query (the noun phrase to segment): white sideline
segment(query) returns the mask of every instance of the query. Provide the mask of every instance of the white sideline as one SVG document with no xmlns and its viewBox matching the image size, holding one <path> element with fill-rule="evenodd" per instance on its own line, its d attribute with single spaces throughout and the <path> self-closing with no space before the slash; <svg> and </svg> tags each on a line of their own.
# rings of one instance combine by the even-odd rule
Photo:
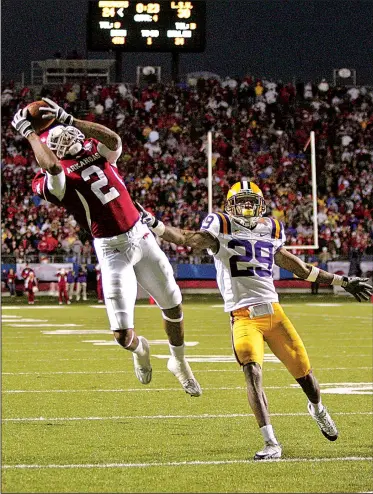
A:
<svg viewBox="0 0 373 494">
<path fill-rule="evenodd" d="M 235 414 L 209 414 L 187 415 L 157 415 L 145 416 L 147 415 L 139 416 L 118 416 L 96 417 L 92 416 L 88 417 L 59 417 L 49 418 L 41 417 L 19 418 L 6 418 L 1 420 L 4 422 L 36 422 L 81 421 L 130 420 L 145 420 L 190 419 L 204 419 L 227 418 L 241 418 L 254 417 L 254 414 L 250 413 L 237 413 Z M 271 416 L 283 417 L 304 416 L 309 416 L 309 413 L 298 412 L 293 413 L 272 413 Z M 366 412 L 334 412 L 333 415 L 341 415 L 345 416 L 356 415 L 373 415 L 373 412 L 370 411 Z"/>
<path fill-rule="evenodd" d="M 95 464 L 52 464 L 46 465 L 28 464 L 3 465 L 2 469 L 71 469 L 75 468 L 79 469 L 108 468 L 136 468 L 159 467 L 195 466 L 214 465 L 243 464 L 249 464 L 262 465 L 265 463 L 283 463 L 306 462 L 326 462 L 349 461 L 371 461 L 373 457 L 337 457 L 333 458 L 295 458 L 267 460 L 258 462 L 251 460 L 238 459 L 232 460 L 214 460 L 210 461 L 196 460 L 176 462 L 159 462 L 137 463 L 117 463 Z"/>
</svg>

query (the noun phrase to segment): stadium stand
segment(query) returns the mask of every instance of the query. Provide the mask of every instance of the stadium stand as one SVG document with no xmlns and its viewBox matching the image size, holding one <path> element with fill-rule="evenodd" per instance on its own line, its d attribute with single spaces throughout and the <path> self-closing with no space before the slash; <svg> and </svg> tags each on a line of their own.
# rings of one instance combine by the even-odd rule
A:
<svg viewBox="0 0 373 494">
<path fill-rule="evenodd" d="M 132 196 L 166 223 L 197 230 L 207 211 L 206 131 L 213 129 L 213 162 L 214 166 L 213 209 L 221 209 L 228 186 L 243 177 L 254 179 L 263 190 L 268 206 L 268 213 L 286 223 L 287 245 L 294 245 L 293 254 L 318 257 L 321 264 L 337 259 L 347 259 L 356 263 L 373 254 L 372 192 L 373 178 L 373 89 L 363 87 L 334 87 L 327 84 L 286 84 L 248 76 L 242 79 L 198 79 L 191 84 L 181 83 L 157 84 L 141 87 L 124 84 L 104 85 L 90 81 L 51 87 L 41 87 L 37 92 L 30 87 L 15 88 L 13 84 L 4 85 L 1 98 L 2 110 L 2 263 L 45 262 L 96 262 L 89 233 L 81 230 L 72 216 L 66 216 L 65 211 L 32 196 L 31 179 L 38 167 L 27 142 L 13 131 L 9 123 L 17 109 L 43 96 L 50 97 L 77 116 L 109 126 L 122 135 L 123 153 L 118 165 Z M 304 151 L 311 130 L 316 131 L 320 252 L 300 251 L 296 245 L 313 244 L 311 185 L 309 150 Z M 192 264 L 211 263 L 211 257 L 165 243 L 162 247 L 172 262 Z"/>
</svg>

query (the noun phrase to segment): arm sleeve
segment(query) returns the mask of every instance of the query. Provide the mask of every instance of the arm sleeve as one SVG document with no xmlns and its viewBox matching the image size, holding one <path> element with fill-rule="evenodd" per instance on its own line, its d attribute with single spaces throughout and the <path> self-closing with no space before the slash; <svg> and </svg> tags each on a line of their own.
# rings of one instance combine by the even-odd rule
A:
<svg viewBox="0 0 373 494">
<path fill-rule="evenodd" d="M 61 171 L 60 173 L 56 175 L 52 175 L 48 172 L 46 173 L 47 177 L 47 187 L 50 192 L 61 201 L 63 198 L 65 194 L 66 188 L 66 177 L 64 171 Z"/>
<path fill-rule="evenodd" d="M 97 150 L 100 155 L 106 158 L 109 163 L 113 165 L 115 165 L 117 160 L 120 156 L 122 152 L 122 146 L 121 146 L 115 151 L 111 150 L 104 145 L 100 141 L 97 146 Z"/>
</svg>

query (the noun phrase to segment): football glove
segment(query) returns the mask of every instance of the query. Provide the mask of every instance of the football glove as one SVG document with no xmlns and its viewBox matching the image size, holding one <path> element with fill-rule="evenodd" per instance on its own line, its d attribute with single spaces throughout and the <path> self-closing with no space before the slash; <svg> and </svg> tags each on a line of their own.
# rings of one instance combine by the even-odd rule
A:
<svg viewBox="0 0 373 494">
<path fill-rule="evenodd" d="M 367 282 L 370 278 L 350 277 L 343 277 L 342 286 L 346 291 L 350 293 L 360 302 L 364 300 L 369 300 L 373 293 L 373 287 L 369 284 Z"/>
<path fill-rule="evenodd" d="M 152 214 L 145 210 L 141 204 L 137 202 L 134 202 L 135 206 L 140 213 L 141 217 L 141 222 L 146 225 L 150 228 L 155 228 L 158 226 L 159 222 Z"/>
<path fill-rule="evenodd" d="M 63 108 L 49 98 L 41 98 L 50 106 L 42 107 L 38 110 L 43 113 L 42 118 L 45 119 L 51 119 L 52 115 L 58 122 L 68 126 L 73 124 L 74 118 L 71 114 L 67 113 Z"/>
<path fill-rule="evenodd" d="M 23 137 L 27 138 L 30 134 L 35 132 L 30 121 L 28 120 L 27 119 L 27 107 L 24 108 L 19 110 L 15 115 L 11 123 L 15 130 L 20 133 Z"/>
<path fill-rule="evenodd" d="M 148 226 L 148 228 L 152 230 L 156 235 L 161 236 L 163 235 L 165 231 L 165 227 L 164 223 L 156 218 L 150 213 L 144 209 L 142 205 L 137 202 L 134 202 L 134 204 L 137 209 L 140 213 L 140 218 L 142 223 Z"/>
</svg>

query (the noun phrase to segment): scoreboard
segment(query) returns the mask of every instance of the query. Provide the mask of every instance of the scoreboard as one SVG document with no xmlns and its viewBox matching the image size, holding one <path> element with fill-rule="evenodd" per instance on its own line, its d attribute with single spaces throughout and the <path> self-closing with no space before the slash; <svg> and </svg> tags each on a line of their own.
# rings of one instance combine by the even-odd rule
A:
<svg viewBox="0 0 373 494">
<path fill-rule="evenodd" d="M 123 0 L 96 0 L 89 3 L 87 34 L 87 44 L 88 50 L 97 51 L 118 50 L 131 52 L 135 51 L 142 52 L 201 52 L 205 49 L 206 27 L 206 4 L 204 0 L 186 1 L 173 1 L 159 0 L 155 2 Z"/>
</svg>

